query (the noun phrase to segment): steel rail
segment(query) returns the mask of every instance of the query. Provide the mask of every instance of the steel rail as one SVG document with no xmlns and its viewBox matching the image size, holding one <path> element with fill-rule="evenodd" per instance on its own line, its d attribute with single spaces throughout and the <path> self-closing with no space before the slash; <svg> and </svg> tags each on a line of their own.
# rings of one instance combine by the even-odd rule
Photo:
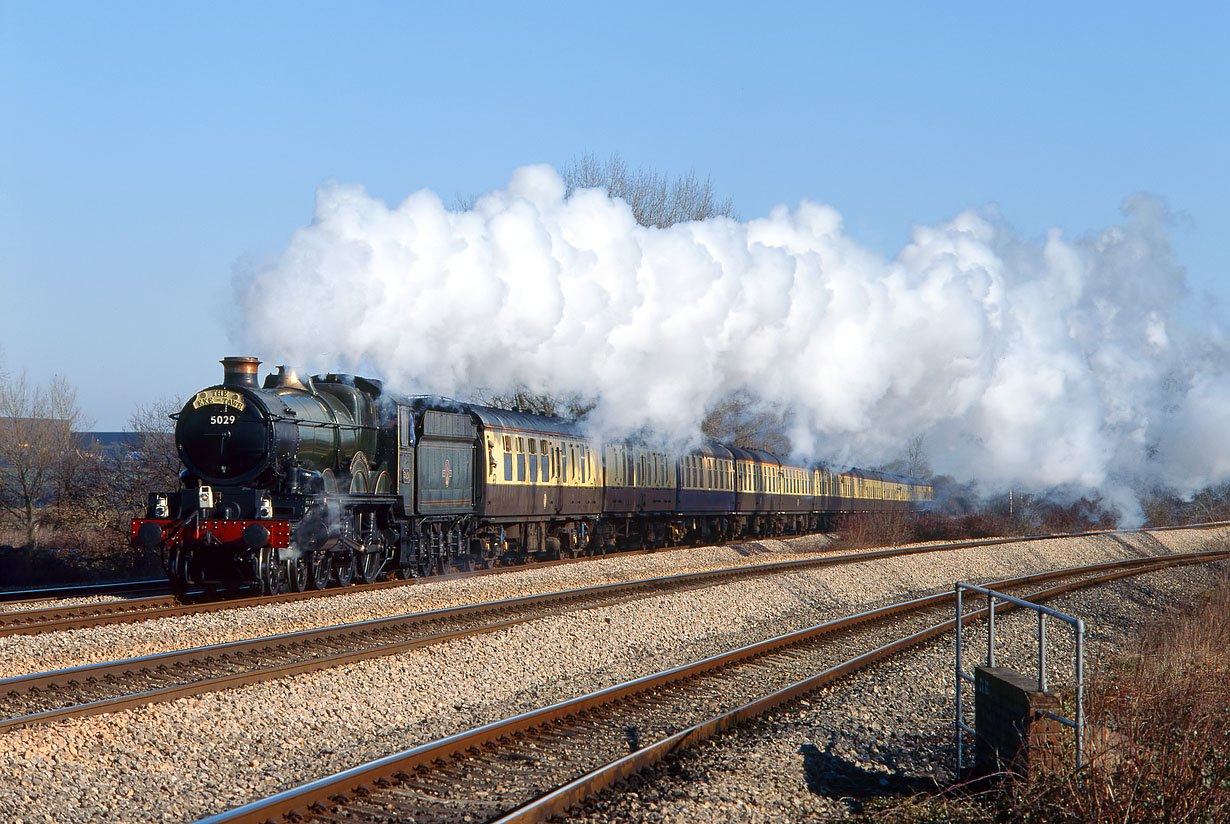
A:
<svg viewBox="0 0 1230 824">
<path fill-rule="evenodd" d="M 832 633 L 942 605 L 955 599 L 951 590 L 838 619 L 534 711 L 489 724 L 374 761 L 202 820 L 199 824 L 252 824 L 285 820 L 337 820 L 328 811 L 358 799 L 368 808 L 382 791 L 435 768 L 447 771 L 450 763 L 463 768 L 467 758 L 481 756 L 500 743 L 527 739 L 537 730 L 547 730 L 570 719 L 593 718 L 598 708 L 615 706 L 669 685 L 679 685 L 782 650 L 801 647 Z M 593 770 L 510 810 L 499 823 L 541 821 L 564 814 L 579 801 L 683 748 L 696 743 L 904 649 L 925 642 L 951 629 L 957 621 L 951 618 L 922 631 L 914 633 L 670 735 Z M 1121 578 L 1185 564 L 1230 558 L 1230 550 L 1213 551 L 1099 564 L 992 582 L 995 587 L 1020 586 L 1050 578 L 1106 572 L 1093 578 L 1063 584 L 1031 595 L 1030 600 L 1047 600 L 1078 589 Z M 966 616 L 966 621 L 986 615 L 985 607 Z M 999 613 L 1009 612 L 1009 605 L 997 608 Z"/>
<path fill-rule="evenodd" d="M 153 580 L 139 580 L 99 584 L 81 584 L 56 587 L 27 589 L 0 590 L 0 603 L 11 603 L 47 601 L 59 599 L 88 597 L 100 595 L 115 595 L 131 593 L 144 593 L 152 591 L 169 591 L 168 581 L 164 578 Z"/>
<path fill-rule="evenodd" d="M 62 605 L 29 610 L 0 611 L 0 636 L 36 634 L 142 621 L 304 600 L 414 585 L 426 581 L 443 581 L 513 571 L 514 567 L 448 573 L 428 579 L 387 580 L 374 583 L 260 596 L 216 598 L 205 592 L 192 592 L 180 597 L 172 596 L 130 599 L 74 605 Z M 546 562 L 532 566 L 536 568 L 559 562 Z"/>
</svg>

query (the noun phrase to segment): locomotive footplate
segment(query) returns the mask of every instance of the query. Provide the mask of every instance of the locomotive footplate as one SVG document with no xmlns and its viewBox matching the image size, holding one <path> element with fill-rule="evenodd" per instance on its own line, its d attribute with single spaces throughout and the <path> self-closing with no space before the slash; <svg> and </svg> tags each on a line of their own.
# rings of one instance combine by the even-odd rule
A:
<svg viewBox="0 0 1230 824">
<path fill-rule="evenodd" d="M 267 545 L 276 548 L 287 548 L 290 544 L 290 522 L 283 520 L 204 520 L 196 519 L 184 522 L 173 519 L 133 519 L 129 538 L 133 543 L 153 549 L 161 545 L 176 547 L 186 544 L 199 545 L 221 544 L 234 545 L 245 545 L 254 549 Z"/>
</svg>

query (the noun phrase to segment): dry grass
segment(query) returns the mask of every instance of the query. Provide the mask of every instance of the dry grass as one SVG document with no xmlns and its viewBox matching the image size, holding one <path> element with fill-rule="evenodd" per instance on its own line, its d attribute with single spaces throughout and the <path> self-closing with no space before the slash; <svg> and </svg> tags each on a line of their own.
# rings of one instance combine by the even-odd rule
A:
<svg viewBox="0 0 1230 824">
<path fill-rule="evenodd" d="M 993 515 L 983 514 L 949 516 L 930 513 L 877 512 L 841 515 L 836 521 L 835 529 L 840 545 L 850 549 L 893 546 L 918 542 L 988 538 L 1020 533 L 1015 524 Z"/>
<path fill-rule="evenodd" d="M 1109 824 L 1113 822 L 1141 822 L 1145 824 L 1210 824 L 1230 821 L 1230 579 L 1224 579 L 1208 596 L 1144 629 L 1130 654 L 1111 665 L 1090 688 L 1088 710 L 1090 722 L 1110 732 L 1096 737 L 1115 742 L 1098 752 L 1085 769 L 1004 784 L 975 796 L 936 798 L 919 796 L 904 802 L 882 803 L 862 820 L 881 822 L 1047 822 L 1053 824 Z"/>
</svg>

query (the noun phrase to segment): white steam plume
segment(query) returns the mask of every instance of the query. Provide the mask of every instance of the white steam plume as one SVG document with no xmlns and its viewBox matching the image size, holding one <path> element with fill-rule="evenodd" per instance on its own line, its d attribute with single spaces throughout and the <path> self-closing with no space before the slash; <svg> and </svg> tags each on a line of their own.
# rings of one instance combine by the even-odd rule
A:
<svg viewBox="0 0 1230 824">
<path fill-rule="evenodd" d="M 1125 221 L 1092 237 L 1065 241 L 1056 230 L 1040 241 L 1021 238 L 1001 223 L 967 212 L 940 226 L 916 228 L 912 241 L 890 262 L 851 239 L 834 209 L 806 201 L 745 223 L 722 218 L 659 229 L 638 226 L 626 204 L 593 189 L 569 196 L 554 169 L 536 165 L 515 171 L 506 189 L 482 196 L 471 211 L 449 211 L 431 191 L 419 191 L 392 210 L 354 185 L 328 185 L 318 193 L 314 223 L 298 231 L 275 265 L 240 283 L 247 351 L 269 360 L 325 370 L 366 368 L 402 391 L 470 396 L 476 389 L 576 393 L 600 398 L 593 419 L 609 433 L 648 428 L 680 440 L 695 438 L 707 409 L 737 390 L 791 413 L 796 453 L 871 466 L 894 458 L 919 434 L 935 471 L 979 480 L 992 489 L 1098 488 L 1128 506 L 1128 489 L 1159 481 L 1186 492 L 1230 476 L 1230 393 L 1226 341 L 1186 330 L 1176 315 L 1184 290 L 1183 271 L 1171 255 L 1162 205 L 1141 195 L 1125 202 Z"/>
</svg>

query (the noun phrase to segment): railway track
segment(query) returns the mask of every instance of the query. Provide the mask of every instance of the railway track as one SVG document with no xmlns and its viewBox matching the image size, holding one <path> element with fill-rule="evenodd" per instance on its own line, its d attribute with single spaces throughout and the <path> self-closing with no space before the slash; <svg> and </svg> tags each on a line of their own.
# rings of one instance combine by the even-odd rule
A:
<svg viewBox="0 0 1230 824">
<path fill-rule="evenodd" d="M 225 597 L 206 592 L 193 592 L 181 597 L 166 593 L 144 598 L 134 598 L 112 601 L 56 605 L 23 610 L 0 611 L 0 636 L 27 635 L 141 621 L 326 597 L 358 592 L 409 586 L 428 581 L 443 581 L 494 574 L 528 568 L 540 569 L 559 565 L 589 561 L 590 557 L 537 562 L 522 566 L 451 572 L 425 579 L 396 579 L 367 584 L 248 597 Z M 60 590 L 42 590 L 36 592 L 51 593 L 63 592 L 67 598 L 78 588 L 73 587 Z"/>
<path fill-rule="evenodd" d="M 0 731 L 67 718 L 115 711 L 331 667 L 496 630 L 553 615 L 720 584 L 751 577 L 771 576 L 901 554 L 907 550 L 896 549 L 670 576 L 518 598 L 362 622 L 10 678 L 0 680 Z M 268 597 L 247 602 L 215 602 L 199 606 L 212 610 L 270 602 Z M 187 614 L 193 607 L 176 604 L 162 609 L 161 615 Z M 105 614 L 88 617 L 90 624 L 104 623 Z"/>
<path fill-rule="evenodd" d="M 437 581 L 514 571 L 523 567 L 498 567 L 492 569 L 457 572 L 427 579 L 385 581 L 372 584 L 257 597 L 217 599 L 200 592 L 181 599 L 169 594 L 111 601 L 44 607 L 35 609 L 0 611 L 0 636 L 27 635 L 135 622 L 239 608 L 333 596 L 346 593 L 413 585 L 425 580 Z M 787 562 L 778 569 L 766 564 L 767 574 L 776 574 L 792 563 L 808 564 L 807 568 L 910 554 L 1001 545 L 1011 543 L 1064 538 L 1138 533 L 1147 530 L 1118 530 L 1018 538 L 993 538 L 937 544 L 919 545 L 867 552 L 852 553 L 800 562 Z M 81 588 L 72 587 L 61 590 L 26 591 L 77 597 Z M 533 568 L 589 561 L 592 557 L 536 563 Z M 1230 525 L 1224 522 L 1159 529 L 1212 529 Z M 144 587 L 158 582 L 137 582 Z"/>
<path fill-rule="evenodd" d="M 130 596 L 169 592 L 170 588 L 166 579 L 131 581 L 103 584 L 89 584 L 19 590 L 0 590 L 0 603 L 12 604 L 17 603 L 55 601 L 60 599 L 97 597 L 101 595 Z"/>
<path fill-rule="evenodd" d="M 836 620 L 420 746 L 204 820 L 201 824 L 244 824 L 292 820 L 298 822 L 476 821 L 525 822 L 560 816 L 588 796 L 659 761 L 677 749 L 691 745 L 898 652 L 951 630 L 952 593 L 943 593 Z M 1012 590 L 1063 579 L 1067 582 L 1025 595 L 1038 602 L 1112 580 L 1181 565 L 1226 559 L 1230 551 L 1222 550 L 1107 563 L 993 582 L 994 588 Z M 866 627 L 892 622 L 897 640 L 883 645 L 860 635 Z M 967 613 L 965 621 L 985 617 L 986 608 Z"/>
<path fill-rule="evenodd" d="M 678 575 L 518 598 L 362 622 L 27 675 L 0 680 L 0 731 L 67 718 L 115 711 L 332 667 L 496 630 L 566 612 L 599 607 L 669 593 L 719 585 L 735 580 L 792 573 L 822 567 L 902 554 L 908 550 L 896 549 Z M 178 615 L 187 608 L 179 605 L 170 610 Z M 224 607 L 211 602 L 210 610 Z"/>
</svg>

